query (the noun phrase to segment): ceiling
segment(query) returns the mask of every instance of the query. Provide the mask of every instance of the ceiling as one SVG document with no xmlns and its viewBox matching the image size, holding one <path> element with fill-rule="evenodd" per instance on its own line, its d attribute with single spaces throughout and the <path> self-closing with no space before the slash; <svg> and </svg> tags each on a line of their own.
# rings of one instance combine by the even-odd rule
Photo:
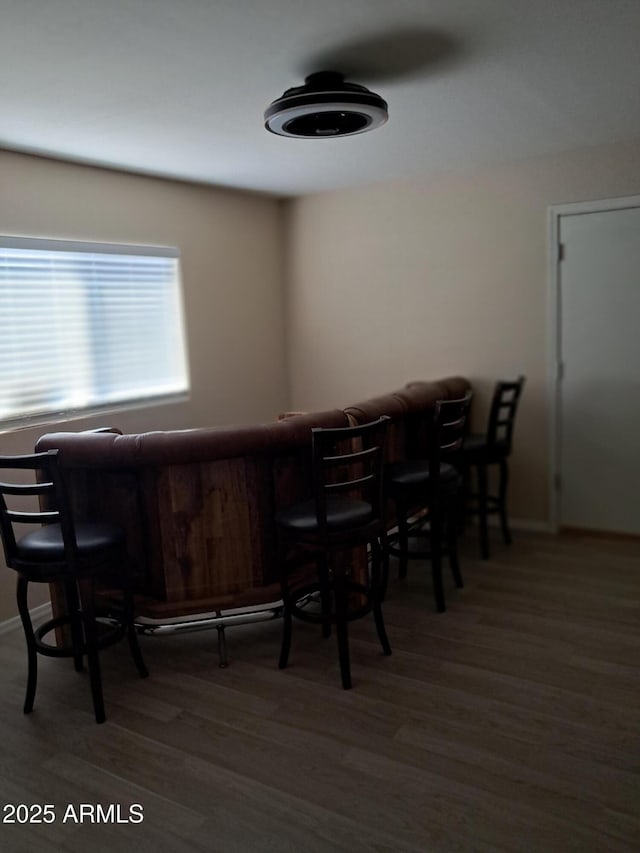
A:
<svg viewBox="0 0 640 853">
<path fill-rule="evenodd" d="M 590 145 L 640 138 L 640 0 L 269 0 L 0 0 L 0 147 L 218 185 L 240 187 L 285 196 L 468 169 Z M 350 80 L 369 86 L 389 102 L 389 121 L 381 129 L 348 138 L 300 140 L 275 137 L 263 128 L 263 110 L 287 88 L 302 84 L 305 74 L 326 69 L 345 72 Z"/>
</svg>

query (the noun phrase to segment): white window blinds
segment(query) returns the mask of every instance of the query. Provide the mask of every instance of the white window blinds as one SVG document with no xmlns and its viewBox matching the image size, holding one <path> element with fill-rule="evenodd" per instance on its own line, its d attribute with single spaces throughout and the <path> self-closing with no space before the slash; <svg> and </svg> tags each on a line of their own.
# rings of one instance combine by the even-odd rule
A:
<svg viewBox="0 0 640 853">
<path fill-rule="evenodd" d="M 6 422 L 181 395 L 188 391 L 177 250 L 0 237 L 0 421 Z"/>
</svg>

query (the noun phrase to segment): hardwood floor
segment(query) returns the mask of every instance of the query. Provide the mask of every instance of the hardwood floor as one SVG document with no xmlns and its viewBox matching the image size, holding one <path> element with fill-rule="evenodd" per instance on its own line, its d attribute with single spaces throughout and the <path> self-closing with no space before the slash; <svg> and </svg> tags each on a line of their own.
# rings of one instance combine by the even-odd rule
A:
<svg viewBox="0 0 640 853">
<path fill-rule="evenodd" d="M 640 840 L 640 542 L 518 534 L 511 549 L 493 541 L 491 561 L 476 560 L 476 542 L 471 530 L 462 549 L 465 590 L 455 590 L 447 577 L 448 612 L 436 614 L 424 565 L 410 564 L 408 581 L 391 583 L 384 613 L 394 655 L 382 656 L 371 616 L 351 625 L 353 690 L 341 690 L 335 640 L 322 640 L 316 627 L 295 622 L 289 669 L 276 669 L 281 624 L 277 621 L 229 630 L 230 668 L 218 669 L 215 632 L 140 639 L 152 677 L 139 681 L 125 645 L 107 650 L 102 657 L 107 724 L 95 725 L 86 675 L 77 675 L 68 661 L 40 660 L 40 676 L 34 714 L 22 715 L 27 659 L 20 631 L 0 638 L 0 798 L 3 804 L 54 804 L 56 820 L 51 824 L 0 825 L 0 850 L 7 853 L 63 851 L 125 853 L 201 851 L 553 851 L 637 851 Z M 143 823 L 76 823 L 68 805 L 77 813 L 80 805 L 120 805 L 120 820 L 128 819 L 132 803 L 143 806 Z"/>
</svg>

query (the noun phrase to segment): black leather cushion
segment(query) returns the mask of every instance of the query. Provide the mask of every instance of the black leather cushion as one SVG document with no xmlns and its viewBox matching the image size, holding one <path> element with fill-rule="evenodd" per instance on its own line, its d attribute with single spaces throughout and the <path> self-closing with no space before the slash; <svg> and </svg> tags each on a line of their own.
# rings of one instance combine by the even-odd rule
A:
<svg viewBox="0 0 640 853">
<path fill-rule="evenodd" d="M 428 484 L 430 474 L 428 461 L 423 460 L 411 460 L 388 464 L 386 468 L 386 477 L 390 486 L 411 487 L 419 487 Z M 440 463 L 440 482 L 443 486 L 450 484 L 459 479 L 459 475 L 455 467 L 447 463 Z"/>
<path fill-rule="evenodd" d="M 507 455 L 507 445 L 502 441 L 498 441 L 493 445 L 489 445 L 486 436 L 481 434 L 471 434 L 465 438 L 462 450 L 463 456 L 467 462 L 471 462 L 475 460 L 484 461 L 498 460 Z"/>
<path fill-rule="evenodd" d="M 370 521 L 372 516 L 372 508 L 369 503 L 358 500 L 337 496 L 330 496 L 327 500 L 327 522 L 329 527 L 333 529 L 340 529 L 364 525 Z M 290 529 L 303 533 L 313 532 L 318 527 L 316 514 L 315 501 L 309 500 L 283 510 L 276 517 L 277 523 Z"/>
<path fill-rule="evenodd" d="M 464 441 L 463 447 L 465 451 L 472 452 L 485 449 L 487 446 L 487 440 L 486 436 L 479 434 L 471 434 L 466 437 Z"/>
<path fill-rule="evenodd" d="M 65 557 L 60 524 L 51 524 L 23 536 L 17 544 L 18 555 L 22 559 L 41 563 L 64 560 Z M 80 556 L 88 556 L 120 545 L 124 542 L 125 536 L 124 530 L 116 525 L 110 523 L 94 522 L 83 522 L 75 524 L 78 550 Z"/>
</svg>

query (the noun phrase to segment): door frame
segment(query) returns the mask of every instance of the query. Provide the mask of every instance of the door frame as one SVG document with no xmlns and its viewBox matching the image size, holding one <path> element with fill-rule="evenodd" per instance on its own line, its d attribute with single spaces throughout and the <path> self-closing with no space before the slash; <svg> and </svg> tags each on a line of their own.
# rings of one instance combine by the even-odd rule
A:
<svg viewBox="0 0 640 853">
<path fill-rule="evenodd" d="M 599 212 L 606 212 L 630 208 L 640 208 L 640 195 L 553 205 L 548 208 L 548 283 L 547 316 L 548 339 L 547 346 L 547 378 L 549 421 L 549 525 L 552 532 L 557 533 L 560 525 L 560 506 L 559 495 L 561 464 L 561 382 L 563 368 L 560 357 L 561 349 L 562 321 L 560 295 L 560 265 L 561 261 L 560 244 L 560 227 L 561 217 Z"/>
</svg>

